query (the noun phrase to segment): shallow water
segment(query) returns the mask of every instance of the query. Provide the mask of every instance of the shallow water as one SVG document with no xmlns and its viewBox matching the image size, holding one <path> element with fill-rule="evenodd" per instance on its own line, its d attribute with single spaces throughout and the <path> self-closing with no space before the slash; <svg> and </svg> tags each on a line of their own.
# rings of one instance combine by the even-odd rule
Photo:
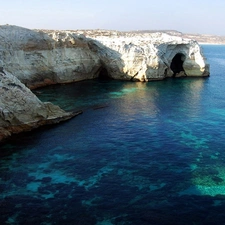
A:
<svg viewBox="0 0 225 225">
<path fill-rule="evenodd" d="M 38 97 L 44 101 L 50 101 L 67 110 L 84 110 L 83 114 L 69 121 L 53 126 L 41 128 L 35 131 L 19 135 L 0 146 L 0 224 L 63 224 L 130 225 L 149 224 L 153 225 L 172 224 L 225 224 L 224 212 L 225 208 L 225 132 L 225 101 L 224 97 L 225 71 L 225 46 L 204 45 L 203 50 L 211 66 L 211 76 L 207 78 L 169 79 L 158 82 L 139 83 L 112 81 L 86 81 L 73 84 L 55 86 L 34 90 Z"/>
</svg>

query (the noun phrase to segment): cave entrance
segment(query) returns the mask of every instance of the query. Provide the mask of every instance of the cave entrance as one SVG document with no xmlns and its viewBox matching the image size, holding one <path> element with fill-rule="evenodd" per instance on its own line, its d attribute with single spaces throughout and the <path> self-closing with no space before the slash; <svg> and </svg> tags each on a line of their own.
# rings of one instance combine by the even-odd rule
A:
<svg viewBox="0 0 225 225">
<path fill-rule="evenodd" d="M 185 60 L 185 55 L 181 53 L 177 53 L 172 60 L 170 67 L 173 72 L 173 77 L 174 77 L 180 73 L 181 72 L 185 73 L 183 72 L 185 72 L 183 66 L 183 64 Z"/>
<path fill-rule="evenodd" d="M 98 78 L 101 80 L 108 80 L 112 79 L 109 75 L 107 69 L 105 67 L 101 67 L 99 73 Z"/>
</svg>

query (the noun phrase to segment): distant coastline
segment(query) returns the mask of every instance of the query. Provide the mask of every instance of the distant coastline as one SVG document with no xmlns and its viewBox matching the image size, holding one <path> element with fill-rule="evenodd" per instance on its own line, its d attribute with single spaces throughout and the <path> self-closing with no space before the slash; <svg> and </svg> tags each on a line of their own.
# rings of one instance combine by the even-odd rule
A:
<svg viewBox="0 0 225 225">
<path fill-rule="evenodd" d="M 146 33 L 149 34 L 158 32 L 161 33 L 165 33 L 172 36 L 176 36 L 180 37 L 184 39 L 189 39 L 197 41 L 199 44 L 203 45 L 225 45 L 225 36 L 212 35 L 208 34 L 199 34 L 183 33 L 179 31 L 175 30 L 138 30 L 124 31 L 110 30 L 92 29 L 90 30 L 69 30 L 67 31 L 76 32 L 80 32 L 86 36 L 88 36 L 91 34 L 100 35 L 100 36 L 104 35 L 108 36 L 109 33 L 113 33 L 122 35 L 122 34 L 126 35 L 130 33 L 131 35 L 134 34 L 142 34 Z M 34 31 L 52 32 L 56 32 L 57 31 L 61 32 L 64 30 L 50 30 L 38 29 L 34 29 Z"/>
<path fill-rule="evenodd" d="M 201 42 L 197 42 L 201 45 L 225 45 L 225 43 L 215 43 Z"/>
<path fill-rule="evenodd" d="M 170 35 L 179 36 L 183 38 L 186 38 L 196 40 L 199 44 L 216 45 L 225 45 L 225 36 L 210 35 L 206 34 L 190 34 L 184 33 L 174 30 L 140 30 L 136 31 L 132 31 L 132 32 L 139 33 L 149 33 L 158 32 L 162 32 L 166 33 Z"/>
</svg>

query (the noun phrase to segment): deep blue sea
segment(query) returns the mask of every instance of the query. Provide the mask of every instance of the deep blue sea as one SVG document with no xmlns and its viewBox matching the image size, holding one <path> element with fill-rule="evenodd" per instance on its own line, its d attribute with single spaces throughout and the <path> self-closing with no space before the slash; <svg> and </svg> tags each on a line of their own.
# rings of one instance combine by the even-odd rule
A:
<svg viewBox="0 0 225 225">
<path fill-rule="evenodd" d="M 51 126 L 44 127 L 28 133 L 17 135 L 0 146 L 0 224 L 21 225 L 31 224 L 36 225 L 215 225 L 225 224 L 225 46 L 215 45 L 202 45 L 204 54 L 210 64 L 211 77 L 207 78 L 174 78 L 149 83 L 93 80 L 64 85 L 59 85 L 38 89 L 33 92 L 43 101 L 50 101 L 61 106 L 64 110 L 83 110 L 83 114 L 66 122 Z"/>
</svg>

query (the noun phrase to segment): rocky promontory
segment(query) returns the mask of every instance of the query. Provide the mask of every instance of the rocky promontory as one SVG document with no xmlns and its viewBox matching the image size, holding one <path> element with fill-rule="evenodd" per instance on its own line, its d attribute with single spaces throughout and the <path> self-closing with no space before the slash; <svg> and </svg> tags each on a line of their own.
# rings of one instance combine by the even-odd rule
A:
<svg viewBox="0 0 225 225">
<path fill-rule="evenodd" d="M 96 78 L 141 81 L 161 80 L 168 77 L 195 76 L 199 76 L 204 77 L 209 75 L 209 67 L 203 55 L 200 47 L 196 41 L 166 34 L 158 32 L 154 33 L 135 33 L 101 30 L 51 31 L 53 30 L 31 30 L 15 26 L 5 25 L 0 27 L 0 90 L 1 94 L 0 99 L 0 140 L 10 135 L 10 134 L 32 129 L 41 125 L 58 122 L 72 117 L 75 114 L 65 112 L 60 108 L 49 103 L 43 103 L 29 90 L 37 87 L 59 83 L 66 83 Z"/>
<path fill-rule="evenodd" d="M 33 129 L 42 125 L 51 124 L 57 123 L 71 118 L 80 113 L 78 112 L 66 112 L 59 107 L 49 102 L 42 103 L 31 91 L 14 76 L 8 72 L 4 71 L 1 67 L 0 76 L 0 141 L 14 133 L 19 133 L 23 131 L 28 131 Z"/>
</svg>

